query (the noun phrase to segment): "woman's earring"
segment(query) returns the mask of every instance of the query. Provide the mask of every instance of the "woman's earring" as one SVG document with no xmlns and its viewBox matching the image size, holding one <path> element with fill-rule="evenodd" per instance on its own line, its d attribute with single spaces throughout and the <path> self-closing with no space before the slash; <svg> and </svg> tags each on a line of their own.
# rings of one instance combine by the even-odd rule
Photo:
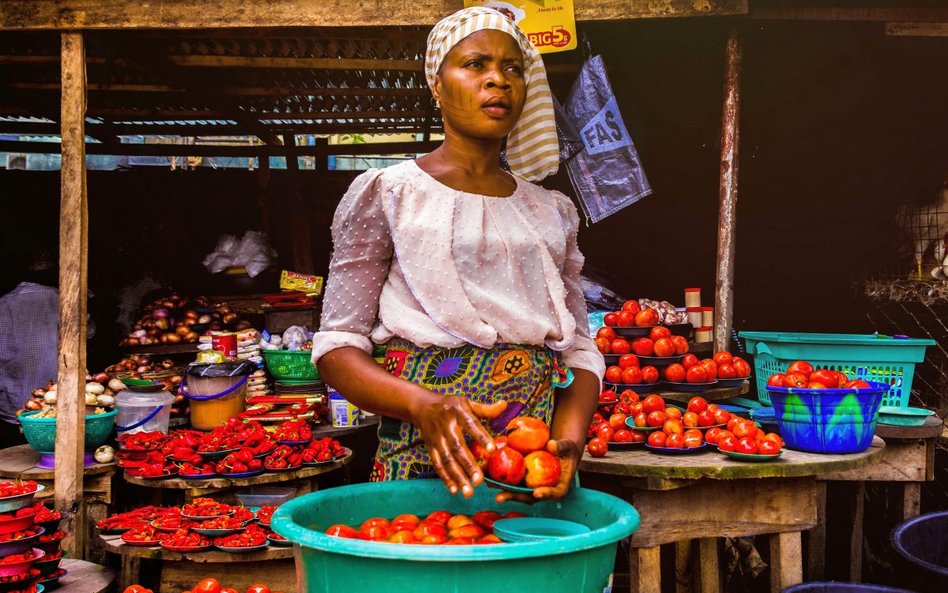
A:
<svg viewBox="0 0 948 593">
<path fill-rule="evenodd" d="M 434 98 L 434 104 L 436 109 L 440 110 L 441 108 L 440 100 L 438 98 Z"/>
</svg>

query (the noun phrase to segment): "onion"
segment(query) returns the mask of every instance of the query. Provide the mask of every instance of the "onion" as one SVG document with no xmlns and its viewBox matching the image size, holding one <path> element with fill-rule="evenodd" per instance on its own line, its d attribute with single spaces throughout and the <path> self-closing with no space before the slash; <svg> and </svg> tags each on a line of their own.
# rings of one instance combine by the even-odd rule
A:
<svg viewBox="0 0 948 593">
<path fill-rule="evenodd" d="M 188 333 L 184 335 L 184 340 L 187 342 L 195 342 L 199 341 L 200 337 L 198 333 L 193 331 L 189 331 Z"/>
<path fill-rule="evenodd" d="M 119 379 L 114 378 L 108 381 L 108 388 L 116 393 L 123 391 L 127 388 L 125 384 Z"/>
<path fill-rule="evenodd" d="M 25 404 L 25 409 L 32 411 L 40 410 L 42 406 L 40 402 L 33 399 L 29 399 Z"/>
<path fill-rule="evenodd" d="M 165 318 L 156 319 L 154 327 L 163 330 L 168 330 L 171 326 L 169 319 Z"/>
<path fill-rule="evenodd" d="M 97 396 L 93 394 L 87 393 L 85 395 L 85 405 L 90 406 L 97 406 Z"/>
<path fill-rule="evenodd" d="M 182 337 L 186 335 L 191 332 L 188 325 L 178 325 L 175 329 L 175 333 Z"/>
<path fill-rule="evenodd" d="M 199 315 L 196 311 L 192 310 L 187 310 L 184 315 L 186 319 L 198 319 Z"/>
<path fill-rule="evenodd" d="M 105 407 L 110 407 L 114 406 L 115 402 L 114 396 L 106 395 L 99 395 L 96 399 L 98 405 Z"/>
<path fill-rule="evenodd" d="M 44 398 L 44 402 L 48 404 L 55 404 L 57 401 L 57 391 L 52 390 L 45 393 Z"/>
<path fill-rule="evenodd" d="M 34 390 L 31 395 L 34 397 L 43 397 L 45 394 L 46 392 L 47 391 L 41 388 L 37 388 L 39 389 Z"/>
<path fill-rule="evenodd" d="M 110 378 L 108 374 L 104 373 L 100 373 L 93 376 L 93 380 L 99 383 L 107 383 L 109 379 Z"/>
<path fill-rule="evenodd" d="M 146 373 L 150 371 L 150 367 L 146 365 L 142 365 L 138 367 L 134 370 L 138 373 Z"/>
<path fill-rule="evenodd" d="M 162 308 L 164 309 L 157 309 L 152 312 L 152 317 L 156 319 L 161 319 L 169 317 L 169 310 Z"/>
<path fill-rule="evenodd" d="M 209 315 L 203 315 L 198 318 L 198 323 L 201 324 L 207 324 L 211 322 L 213 318 Z"/>
<path fill-rule="evenodd" d="M 90 382 L 85 385 L 85 390 L 87 394 L 101 395 L 105 391 L 105 387 L 101 383 L 97 382 Z"/>
<path fill-rule="evenodd" d="M 173 344 L 181 342 L 181 336 L 175 333 L 167 333 L 162 336 L 162 340 Z"/>
<path fill-rule="evenodd" d="M 95 450 L 94 455 L 95 460 L 99 463 L 109 463 L 113 461 L 115 455 L 115 451 L 111 446 L 107 445 L 102 445 Z"/>
</svg>

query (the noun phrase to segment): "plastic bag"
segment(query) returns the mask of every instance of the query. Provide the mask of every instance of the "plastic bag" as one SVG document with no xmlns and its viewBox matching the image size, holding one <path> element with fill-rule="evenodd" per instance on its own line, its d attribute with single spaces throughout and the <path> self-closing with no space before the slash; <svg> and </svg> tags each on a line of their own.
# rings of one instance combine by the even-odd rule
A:
<svg viewBox="0 0 948 593">
<path fill-rule="evenodd" d="M 234 235 L 222 235 L 214 251 L 207 255 L 202 263 L 207 270 L 212 273 L 219 273 L 230 267 L 244 267 L 249 277 L 253 278 L 263 272 L 273 264 L 277 254 L 275 250 L 269 245 L 267 235 L 257 231 L 247 231 L 239 241 Z"/>
<path fill-rule="evenodd" d="M 566 162 L 570 178 L 587 218 L 593 222 L 597 222 L 650 194 L 651 190 L 633 142 L 623 121 L 601 56 L 594 56 L 584 64 L 571 90 L 565 106 L 566 114 L 573 127 L 579 130 L 579 136 L 584 149 Z"/>
<path fill-rule="evenodd" d="M 285 330 L 282 336 L 282 341 L 283 347 L 287 350 L 302 350 L 304 345 L 308 339 L 306 329 L 300 326 L 291 326 Z"/>
</svg>

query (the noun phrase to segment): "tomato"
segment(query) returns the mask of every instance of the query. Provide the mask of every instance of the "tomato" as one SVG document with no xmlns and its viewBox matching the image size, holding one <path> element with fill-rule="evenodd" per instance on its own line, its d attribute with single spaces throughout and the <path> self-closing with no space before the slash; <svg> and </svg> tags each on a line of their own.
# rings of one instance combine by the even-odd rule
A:
<svg viewBox="0 0 948 593">
<path fill-rule="evenodd" d="M 615 331 L 611 327 L 605 326 L 598 329 L 595 338 L 604 338 L 610 342 L 618 337 Z"/>
<path fill-rule="evenodd" d="M 496 535 L 491 533 L 484 536 L 476 541 L 477 544 L 499 544 L 504 542 Z"/>
<path fill-rule="evenodd" d="M 721 365 L 727 364 L 731 364 L 732 360 L 732 355 L 727 351 L 719 351 L 714 353 L 712 358 L 716 364 Z"/>
<path fill-rule="evenodd" d="M 199 582 L 193 589 L 193 593 L 220 593 L 221 589 L 221 585 L 220 582 L 212 578 L 206 578 Z"/>
<path fill-rule="evenodd" d="M 681 434 L 672 434 L 667 436 L 664 446 L 671 448 L 685 448 L 684 436 Z"/>
<path fill-rule="evenodd" d="M 631 346 L 629 342 L 625 338 L 619 337 L 613 340 L 610 344 L 611 353 L 616 354 L 627 354 L 631 352 Z"/>
<path fill-rule="evenodd" d="M 732 452 L 737 450 L 738 440 L 735 436 L 731 435 L 719 437 L 718 446 L 720 450 L 727 451 L 732 451 Z"/>
<path fill-rule="evenodd" d="M 667 418 L 681 421 L 683 415 L 680 409 L 673 407 L 666 407 L 665 412 Z"/>
<path fill-rule="evenodd" d="M 620 413 L 611 415 L 608 421 L 609 425 L 616 431 L 622 430 L 627 427 L 626 422 L 626 415 Z"/>
<path fill-rule="evenodd" d="M 667 419 L 663 411 L 657 410 L 647 414 L 647 422 L 648 426 L 655 427 L 662 426 Z"/>
<path fill-rule="evenodd" d="M 599 398 L 599 403 L 613 403 L 619 400 L 619 396 L 613 390 L 609 389 L 605 389 L 600 392 Z"/>
<path fill-rule="evenodd" d="M 624 427 L 624 428 L 615 430 L 614 436 L 615 442 L 619 443 L 632 441 L 632 431 L 631 431 Z"/>
<path fill-rule="evenodd" d="M 698 414 L 691 411 L 689 411 L 683 414 L 682 419 L 683 425 L 690 428 L 698 426 Z"/>
<path fill-rule="evenodd" d="M 643 411 L 647 414 L 656 411 L 664 410 L 666 406 L 665 400 L 660 395 L 652 394 L 647 396 L 643 402 Z"/>
<path fill-rule="evenodd" d="M 774 441 L 764 440 L 758 444 L 758 453 L 765 455 L 775 455 L 780 452 L 780 448 Z"/>
<path fill-rule="evenodd" d="M 642 382 L 648 384 L 657 383 L 659 380 L 659 373 L 657 368 L 653 366 L 649 365 L 642 368 Z"/>
<path fill-rule="evenodd" d="M 672 340 L 675 345 L 676 349 L 676 355 L 682 355 L 688 353 L 689 349 L 689 345 L 687 339 L 682 336 L 674 335 L 676 336 L 672 336 Z"/>
<path fill-rule="evenodd" d="M 630 404 L 634 404 L 640 400 L 639 394 L 634 391 L 630 389 L 626 389 L 619 394 L 619 398 L 621 402 Z"/>
<path fill-rule="evenodd" d="M 805 388 L 810 389 L 825 389 L 828 387 L 827 386 L 819 382 L 810 382 L 805 385 Z"/>
<path fill-rule="evenodd" d="M 701 397 L 694 397 L 689 400 L 687 406 L 687 410 L 692 412 L 699 413 L 708 409 L 708 401 Z"/>
<path fill-rule="evenodd" d="M 702 366 L 693 366 L 686 371 L 686 381 L 689 383 L 702 383 L 707 382 L 708 377 L 707 372 Z"/>
<path fill-rule="evenodd" d="M 391 524 L 387 519 L 383 518 L 376 517 L 365 520 L 361 525 L 360 530 L 369 528 L 381 526 L 387 527 Z"/>
<path fill-rule="evenodd" d="M 713 444 L 717 444 L 721 436 L 722 430 L 716 427 L 712 427 L 706 431 L 705 436 L 706 442 Z"/>
<path fill-rule="evenodd" d="M 613 327 L 618 325 L 618 315 L 615 313 L 608 313 L 604 315 L 603 321 L 605 325 L 609 327 Z"/>
<path fill-rule="evenodd" d="M 456 514 L 451 516 L 446 524 L 447 529 L 451 530 L 465 525 L 469 525 L 474 524 L 474 520 L 465 515 L 461 514 Z"/>
<path fill-rule="evenodd" d="M 426 542 L 426 538 L 434 537 L 435 538 L 446 538 L 447 530 L 445 526 L 439 522 L 425 520 L 421 522 L 417 528 L 412 532 L 415 539 L 423 543 L 436 543 L 434 542 Z"/>
<path fill-rule="evenodd" d="M 686 372 L 685 368 L 682 364 L 674 363 L 665 368 L 664 373 L 665 379 L 671 382 L 680 383 L 685 382 Z"/>
<path fill-rule="evenodd" d="M 625 327 L 634 326 L 634 321 L 635 315 L 627 311 L 617 311 L 618 321 L 618 326 Z"/>
<path fill-rule="evenodd" d="M 809 362 L 805 361 L 798 361 L 800 360 L 792 362 L 787 368 L 786 371 L 787 374 L 794 373 L 801 373 L 808 377 L 810 373 L 814 372 L 814 367 Z"/>
<path fill-rule="evenodd" d="M 271 593 L 270 588 L 264 585 L 260 584 L 253 584 L 247 589 L 246 593 Z"/>
<path fill-rule="evenodd" d="M 639 401 L 634 403 L 630 406 L 630 410 L 629 415 L 635 416 L 644 412 L 644 403 L 641 401 Z"/>
<path fill-rule="evenodd" d="M 142 593 L 146 590 L 142 585 L 134 584 L 127 587 L 123 590 L 123 593 Z"/>
<path fill-rule="evenodd" d="M 680 361 L 682 366 L 686 369 L 691 367 L 697 365 L 699 362 L 696 356 L 692 353 L 686 353 Z"/>
<path fill-rule="evenodd" d="M 744 378 L 749 377 L 751 373 L 751 368 L 748 362 L 742 359 L 735 357 L 732 363 L 734 369 L 737 377 Z"/>
<path fill-rule="evenodd" d="M 767 380 L 767 385 L 773 387 L 785 387 L 785 374 L 781 373 L 773 373 Z"/>
<path fill-rule="evenodd" d="M 714 416 L 714 424 L 726 424 L 730 421 L 732 417 L 731 413 L 726 410 L 721 409 L 717 409 L 713 412 Z"/>
<path fill-rule="evenodd" d="M 623 369 L 621 376 L 621 382 L 624 384 L 639 384 L 643 382 L 643 375 L 642 370 L 638 367 L 634 366 Z"/>
<path fill-rule="evenodd" d="M 488 530 L 492 530 L 494 522 L 500 518 L 500 514 L 495 511 L 489 510 L 479 511 L 472 516 L 472 519 L 475 523 Z"/>
<path fill-rule="evenodd" d="M 523 479 L 526 469 L 524 463 L 524 458 L 522 454 L 508 446 L 494 452 L 489 459 L 487 469 L 488 473 L 492 479 L 509 484 L 517 484 Z"/>
<path fill-rule="evenodd" d="M 655 355 L 661 357 L 669 357 L 675 355 L 676 348 L 673 341 L 666 336 L 654 341 L 654 347 L 653 347 Z"/>
<path fill-rule="evenodd" d="M 706 409 L 698 414 L 697 422 L 699 427 L 708 427 L 712 426 L 716 424 L 715 417 L 714 413 Z"/>
<path fill-rule="evenodd" d="M 783 441 L 779 434 L 773 433 L 768 433 L 763 436 L 763 440 L 773 442 L 777 445 L 778 450 L 783 448 Z"/>
<path fill-rule="evenodd" d="M 784 387 L 804 387 L 808 381 L 807 379 L 807 375 L 799 372 L 788 372 L 784 377 Z"/>
<path fill-rule="evenodd" d="M 607 367 L 604 377 L 605 381 L 609 383 L 617 384 L 622 383 L 622 375 L 623 369 L 616 365 Z"/>
<path fill-rule="evenodd" d="M 592 438 L 587 444 L 587 450 L 592 457 L 602 457 L 606 455 L 608 451 L 607 441 L 600 438 Z"/>
<path fill-rule="evenodd" d="M 645 442 L 647 437 L 645 433 L 635 430 L 630 431 L 631 435 L 630 442 L 636 443 Z"/>
<path fill-rule="evenodd" d="M 630 312 L 634 315 L 639 312 L 641 308 L 637 300 L 631 299 L 624 302 L 621 308 L 621 310 Z"/>
<path fill-rule="evenodd" d="M 684 428 L 681 421 L 672 419 L 666 419 L 662 426 L 662 431 L 669 435 L 674 434 L 684 434 Z"/>
<path fill-rule="evenodd" d="M 509 447 L 523 454 L 538 450 L 545 449 L 550 439 L 550 429 L 541 419 L 525 416 L 515 418 L 508 423 L 506 427 L 507 442 Z"/>
<path fill-rule="evenodd" d="M 648 338 L 643 337 L 635 340 L 632 344 L 632 350 L 639 356 L 654 356 L 654 342 Z"/>
<path fill-rule="evenodd" d="M 639 361 L 637 356 L 629 353 L 624 353 L 618 360 L 618 366 L 623 369 L 631 367 L 639 367 Z"/>
<path fill-rule="evenodd" d="M 846 374 L 840 371 L 834 371 L 837 375 L 838 379 L 838 385 L 842 387 L 843 386 L 850 381 Z"/>
<path fill-rule="evenodd" d="M 687 448 L 692 448 L 701 446 L 704 442 L 704 438 L 700 430 L 692 429 L 687 431 L 683 434 L 684 440 L 684 446 Z"/>
<path fill-rule="evenodd" d="M 736 372 L 731 364 L 726 363 L 719 365 L 717 374 L 719 379 L 731 379 L 736 377 Z"/>
<path fill-rule="evenodd" d="M 596 436 L 601 439 L 607 442 L 611 442 L 614 441 L 614 429 L 606 422 L 598 426 Z"/>
<path fill-rule="evenodd" d="M 648 327 L 657 325 L 659 320 L 658 312 L 654 309 L 650 308 L 644 308 L 635 314 L 635 326 Z"/>
<path fill-rule="evenodd" d="M 759 448 L 756 440 L 750 437 L 740 438 L 738 442 L 736 450 L 738 453 L 751 454 L 756 454 Z"/>
<path fill-rule="evenodd" d="M 752 421 L 745 420 L 736 424 L 733 430 L 734 435 L 739 439 L 746 437 L 753 437 L 756 433 L 758 429 Z"/>
<path fill-rule="evenodd" d="M 656 431 L 651 433 L 650 433 L 647 439 L 647 444 L 652 446 L 661 447 L 665 446 L 667 435 L 662 431 Z"/>
<path fill-rule="evenodd" d="M 597 337 L 594 341 L 598 350 L 603 354 L 611 354 L 611 341 L 605 338 Z"/>
<path fill-rule="evenodd" d="M 633 416 L 633 421 L 636 427 L 647 427 L 648 425 L 647 419 L 647 415 L 643 412 L 639 412 Z"/>
<path fill-rule="evenodd" d="M 843 386 L 847 389 L 855 388 L 856 389 L 867 388 L 871 387 L 868 382 L 860 379 L 849 381 Z"/>
<path fill-rule="evenodd" d="M 648 337 L 655 342 L 662 338 L 671 338 L 671 331 L 667 327 L 663 326 L 654 326 L 650 331 Z"/>
<path fill-rule="evenodd" d="M 410 544 L 417 543 L 418 540 L 413 536 L 413 529 L 401 529 L 392 534 L 388 540 L 390 543 L 403 544 Z"/>
<path fill-rule="evenodd" d="M 420 522 L 420 518 L 412 514 L 402 514 L 395 517 L 391 522 L 391 527 L 398 532 L 405 529 L 412 530 L 417 527 Z"/>
</svg>

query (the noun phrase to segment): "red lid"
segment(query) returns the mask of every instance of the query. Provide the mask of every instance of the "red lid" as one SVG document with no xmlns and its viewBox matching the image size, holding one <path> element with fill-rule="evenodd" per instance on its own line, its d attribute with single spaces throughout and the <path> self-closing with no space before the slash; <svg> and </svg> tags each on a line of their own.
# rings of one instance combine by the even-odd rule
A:
<svg viewBox="0 0 948 593">
<path fill-rule="evenodd" d="M 695 331 L 711 331 L 713 330 L 713 326 L 705 326 L 701 327 L 695 328 Z"/>
<path fill-rule="evenodd" d="M 686 307 L 685 310 L 687 312 L 700 312 L 704 310 L 704 308 L 702 307 Z"/>
<path fill-rule="evenodd" d="M 701 290 L 701 288 L 685 288 L 684 290 L 686 293 L 691 292 L 700 292 Z"/>
<path fill-rule="evenodd" d="M 714 307 L 710 306 L 707 306 L 703 307 L 697 308 L 698 310 L 703 311 L 713 311 L 714 309 Z"/>
</svg>

